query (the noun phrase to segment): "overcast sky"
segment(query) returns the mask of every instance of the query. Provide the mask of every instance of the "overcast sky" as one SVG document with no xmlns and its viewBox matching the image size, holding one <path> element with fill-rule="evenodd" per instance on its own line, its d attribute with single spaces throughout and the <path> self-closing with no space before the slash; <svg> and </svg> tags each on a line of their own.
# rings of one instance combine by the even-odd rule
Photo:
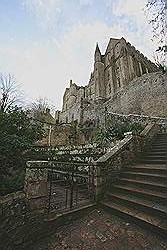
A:
<svg viewBox="0 0 167 250">
<path fill-rule="evenodd" d="M 110 37 L 119 38 L 123 37 L 148 57 L 152 60 L 153 49 L 151 39 L 151 33 L 142 9 L 145 5 L 146 0 L 0 0 L 0 72 L 5 73 L 13 73 L 20 84 L 21 82 L 24 91 L 26 100 L 30 101 L 40 97 L 45 97 L 51 100 L 54 105 L 59 109 L 61 108 L 63 94 L 66 87 L 69 87 L 69 80 L 71 79 L 79 85 L 87 85 L 93 65 L 93 56 L 96 43 L 97 41 L 103 54 Z"/>
</svg>

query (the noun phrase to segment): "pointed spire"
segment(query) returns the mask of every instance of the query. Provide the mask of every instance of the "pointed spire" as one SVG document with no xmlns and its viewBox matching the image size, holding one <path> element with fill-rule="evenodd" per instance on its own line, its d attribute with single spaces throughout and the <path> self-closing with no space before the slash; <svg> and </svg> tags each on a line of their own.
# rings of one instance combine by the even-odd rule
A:
<svg viewBox="0 0 167 250">
<path fill-rule="evenodd" d="M 98 44 L 98 43 L 97 41 L 96 46 L 95 53 L 97 53 L 97 52 L 101 54 Z"/>
<path fill-rule="evenodd" d="M 101 53 L 97 42 L 95 52 L 95 62 L 97 62 L 101 61 Z"/>
</svg>

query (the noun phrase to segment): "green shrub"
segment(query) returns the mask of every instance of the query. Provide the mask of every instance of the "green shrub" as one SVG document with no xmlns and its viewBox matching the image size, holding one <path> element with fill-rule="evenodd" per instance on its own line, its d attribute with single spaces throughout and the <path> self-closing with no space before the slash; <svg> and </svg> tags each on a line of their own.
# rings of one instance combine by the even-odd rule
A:
<svg viewBox="0 0 167 250">
<path fill-rule="evenodd" d="M 142 131 L 143 127 L 140 123 L 121 122 L 112 124 L 112 121 L 108 122 L 107 122 L 106 126 L 100 127 L 99 126 L 96 130 L 95 128 L 95 134 L 93 142 L 97 143 L 100 146 L 105 147 L 110 146 L 110 144 L 116 140 L 119 140 L 124 138 L 124 133 L 128 132 L 132 132 L 133 135 L 137 135 L 138 134 Z"/>
<path fill-rule="evenodd" d="M 7 112 L 0 111 L 0 178 L 1 182 L 0 187 L 0 194 L 6 193 L 17 190 L 21 187 L 22 179 L 22 173 L 24 172 L 25 164 L 24 153 L 33 143 L 41 138 L 43 134 L 43 130 L 40 124 L 32 120 L 29 116 L 28 112 L 24 111 L 20 108 L 15 107 Z M 17 176 L 15 174 L 17 170 Z"/>
</svg>

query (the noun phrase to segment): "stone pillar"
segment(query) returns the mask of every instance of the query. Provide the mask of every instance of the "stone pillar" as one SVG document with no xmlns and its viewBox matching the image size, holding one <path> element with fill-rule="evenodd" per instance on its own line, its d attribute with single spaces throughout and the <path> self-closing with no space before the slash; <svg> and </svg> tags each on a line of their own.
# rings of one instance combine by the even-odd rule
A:
<svg viewBox="0 0 167 250">
<path fill-rule="evenodd" d="M 44 210 L 46 209 L 48 204 L 48 200 L 49 188 L 47 179 L 48 177 L 48 168 L 47 170 L 48 165 L 48 161 L 28 161 L 26 165 L 27 165 L 25 179 L 25 183 L 24 190 L 26 194 L 26 197 L 28 200 L 30 210 Z"/>
<path fill-rule="evenodd" d="M 102 176 L 102 170 L 103 166 L 102 166 L 97 163 L 96 162 L 95 169 L 94 183 L 95 191 L 95 199 L 97 203 L 101 198 L 102 197 L 103 197 L 105 191 L 104 188 L 104 182 L 105 184 L 104 176 Z"/>
</svg>

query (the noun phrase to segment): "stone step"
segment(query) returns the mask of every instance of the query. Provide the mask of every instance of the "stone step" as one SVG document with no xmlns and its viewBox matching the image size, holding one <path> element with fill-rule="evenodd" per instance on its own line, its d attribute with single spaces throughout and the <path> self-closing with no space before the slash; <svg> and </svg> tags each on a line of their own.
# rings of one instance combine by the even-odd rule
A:
<svg viewBox="0 0 167 250">
<path fill-rule="evenodd" d="M 152 161 L 153 160 L 157 161 L 158 160 L 162 161 L 167 162 L 167 156 L 165 155 L 158 155 L 154 154 L 156 155 L 150 155 L 152 156 L 148 155 L 147 155 L 143 158 L 144 162 L 146 159 L 146 161 L 150 161 L 151 160 Z"/>
<path fill-rule="evenodd" d="M 167 139 L 167 134 L 157 134 L 156 138 L 155 136 L 154 139 L 154 140 L 165 139 Z"/>
<path fill-rule="evenodd" d="M 128 178 L 132 179 L 131 178 L 135 180 L 141 180 L 154 181 L 156 183 L 160 183 L 164 184 L 166 183 L 167 185 L 167 176 L 159 174 L 150 173 L 136 172 L 132 172 L 128 171 L 126 172 L 122 172 L 120 176 L 122 178 Z"/>
<path fill-rule="evenodd" d="M 123 205 L 118 202 L 118 203 L 111 201 L 102 201 L 101 203 L 105 209 L 106 208 L 109 209 L 109 210 L 114 212 L 118 215 L 128 218 L 134 222 L 134 221 L 141 224 L 142 225 L 144 225 L 149 228 L 153 230 L 155 230 L 155 232 L 163 235 L 167 235 L 167 220 L 158 216 L 150 214 L 149 214 L 146 212 L 140 211 L 140 210 L 129 206 Z"/>
<path fill-rule="evenodd" d="M 165 135 L 156 135 L 158 136 L 154 138 L 154 140 L 158 140 L 162 139 L 167 140 L 167 136 Z"/>
<path fill-rule="evenodd" d="M 166 145 L 162 145 L 156 144 L 154 145 L 150 145 L 150 147 L 149 151 L 157 149 L 155 150 L 162 150 L 160 149 L 165 150 L 167 150 Z"/>
<path fill-rule="evenodd" d="M 162 151 L 167 151 L 167 145 L 163 145 L 157 144 L 159 145 L 152 145 L 149 150 L 151 153 L 152 149 L 153 151 L 158 150 L 156 151 L 160 150 L 158 151 L 164 150 Z"/>
<path fill-rule="evenodd" d="M 119 178 L 118 181 L 119 184 L 128 185 L 135 187 L 139 187 L 146 188 L 152 190 L 156 190 L 163 193 L 167 191 L 167 185 L 163 183 L 159 182 L 155 182 L 146 180 L 137 180 L 133 178 L 127 178 L 123 177 L 125 178 Z"/>
<path fill-rule="evenodd" d="M 165 138 L 158 138 L 154 140 L 153 139 L 152 144 L 161 143 L 165 143 L 166 144 L 167 143 L 167 139 Z"/>
<path fill-rule="evenodd" d="M 109 193 L 107 193 L 107 197 L 109 200 L 121 202 L 119 203 L 123 205 L 125 204 L 131 206 L 135 208 L 139 208 L 141 211 L 145 211 L 148 213 L 154 214 L 158 216 L 166 217 L 167 219 L 167 207 L 159 202 L 146 199 L 145 199 L 142 197 L 140 197 L 140 198 L 133 195 L 129 192 L 129 194 L 122 194 L 121 192 L 117 192 L 113 191 Z"/>
<path fill-rule="evenodd" d="M 167 143 L 165 142 L 157 142 L 155 143 L 156 142 L 152 143 L 151 148 L 156 147 L 162 147 L 166 148 L 167 147 Z"/>
<path fill-rule="evenodd" d="M 166 144 L 167 143 L 167 139 L 166 138 L 164 139 L 163 137 L 162 139 L 158 139 L 153 141 L 153 145 L 155 143 L 165 143 Z"/>
<path fill-rule="evenodd" d="M 128 167 L 132 169 L 140 167 L 141 168 L 156 168 L 163 169 L 167 169 L 167 165 L 165 164 L 161 165 L 163 164 L 158 164 L 156 165 L 152 164 L 154 165 L 148 164 L 138 164 L 134 165 Z"/>
<path fill-rule="evenodd" d="M 112 184 L 111 191 L 113 191 L 120 192 L 124 194 L 129 194 L 129 193 L 140 198 L 144 198 L 148 200 L 159 202 L 162 204 L 167 205 L 167 196 L 166 192 L 159 191 L 159 190 L 148 189 L 148 187 L 141 187 L 128 185 L 114 184 L 113 186 Z"/>
<path fill-rule="evenodd" d="M 154 140 L 152 141 L 163 140 L 167 140 L 167 136 L 165 135 L 160 135 L 162 136 L 158 135 L 152 139 Z"/>
<path fill-rule="evenodd" d="M 159 137 L 155 138 L 152 142 L 154 143 L 155 142 L 167 142 L 167 138 L 165 137 Z"/>
<path fill-rule="evenodd" d="M 158 135 L 154 138 L 156 139 L 157 137 L 157 139 L 162 138 L 167 138 L 167 134 L 156 134 Z"/>
<path fill-rule="evenodd" d="M 158 141 L 162 140 L 167 141 L 167 137 L 165 136 L 159 136 L 155 138 L 154 137 L 154 141 Z"/>
<path fill-rule="evenodd" d="M 166 147 L 153 147 L 155 148 L 150 148 L 149 152 L 147 153 L 151 152 L 155 153 L 155 152 L 159 153 L 160 152 L 167 152 L 167 151 Z"/>
<path fill-rule="evenodd" d="M 155 148 L 151 148 L 149 151 L 149 153 L 162 153 L 160 152 L 164 153 L 167 153 L 167 149 L 165 148 L 159 148 L 161 149 L 157 148 L 159 149 Z"/>
<path fill-rule="evenodd" d="M 156 135 L 158 136 L 154 137 L 154 140 L 158 140 L 162 139 L 166 140 L 165 139 L 167 140 L 167 136 L 165 135 Z"/>
<path fill-rule="evenodd" d="M 154 140 L 152 141 L 152 145 L 157 144 L 167 144 L 167 139 L 165 138 L 161 139 Z"/>
<path fill-rule="evenodd" d="M 157 158 L 161 160 L 165 160 L 164 159 L 166 160 L 167 159 L 167 155 L 158 155 L 156 154 L 152 155 L 154 154 L 150 155 L 149 154 L 147 155 L 142 159 L 148 158 L 146 159 L 157 159 Z"/>
<path fill-rule="evenodd" d="M 164 143 L 167 143 L 167 139 L 165 138 L 157 138 L 153 140 L 152 143 L 152 144 L 157 143 L 162 143 L 160 142 Z"/>
<path fill-rule="evenodd" d="M 158 141 L 163 141 L 167 142 L 167 137 L 160 136 L 162 137 L 156 137 L 153 141 L 153 142 Z"/>
<path fill-rule="evenodd" d="M 162 160 L 159 159 L 145 159 L 147 158 L 141 160 L 141 162 L 145 164 L 162 164 L 162 165 L 167 163 L 167 161 L 165 160 L 160 159 Z"/>
<path fill-rule="evenodd" d="M 156 151 L 151 151 L 153 152 L 150 151 L 147 155 L 147 157 L 167 157 L 167 152 L 165 151 L 158 152 Z"/>
<path fill-rule="evenodd" d="M 159 152 L 157 151 L 162 152 L 160 151 L 164 152 L 167 152 L 167 146 L 165 145 L 166 146 L 162 145 L 157 145 L 150 147 L 148 154 L 150 152 L 154 152 L 156 151 Z"/>
<path fill-rule="evenodd" d="M 151 164 L 149 165 L 148 166 L 143 164 L 143 166 L 141 165 L 133 167 L 129 167 L 125 169 L 126 173 L 127 171 L 130 172 L 128 171 L 133 172 L 137 172 L 148 173 L 159 174 L 163 175 L 167 175 L 167 166 L 165 167 L 166 166 L 162 167 L 158 167 L 158 166 L 153 164 L 152 166 Z"/>
<path fill-rule="evenodd" d="M 147 155 L 163 155 L 167 156 L 167 149 L 164 150 L 160 149 L 162 150 L 157 150 L 153 149 L 153 150 L 150 149 L 148 153 L 147 151 Z"/>
</svg>

